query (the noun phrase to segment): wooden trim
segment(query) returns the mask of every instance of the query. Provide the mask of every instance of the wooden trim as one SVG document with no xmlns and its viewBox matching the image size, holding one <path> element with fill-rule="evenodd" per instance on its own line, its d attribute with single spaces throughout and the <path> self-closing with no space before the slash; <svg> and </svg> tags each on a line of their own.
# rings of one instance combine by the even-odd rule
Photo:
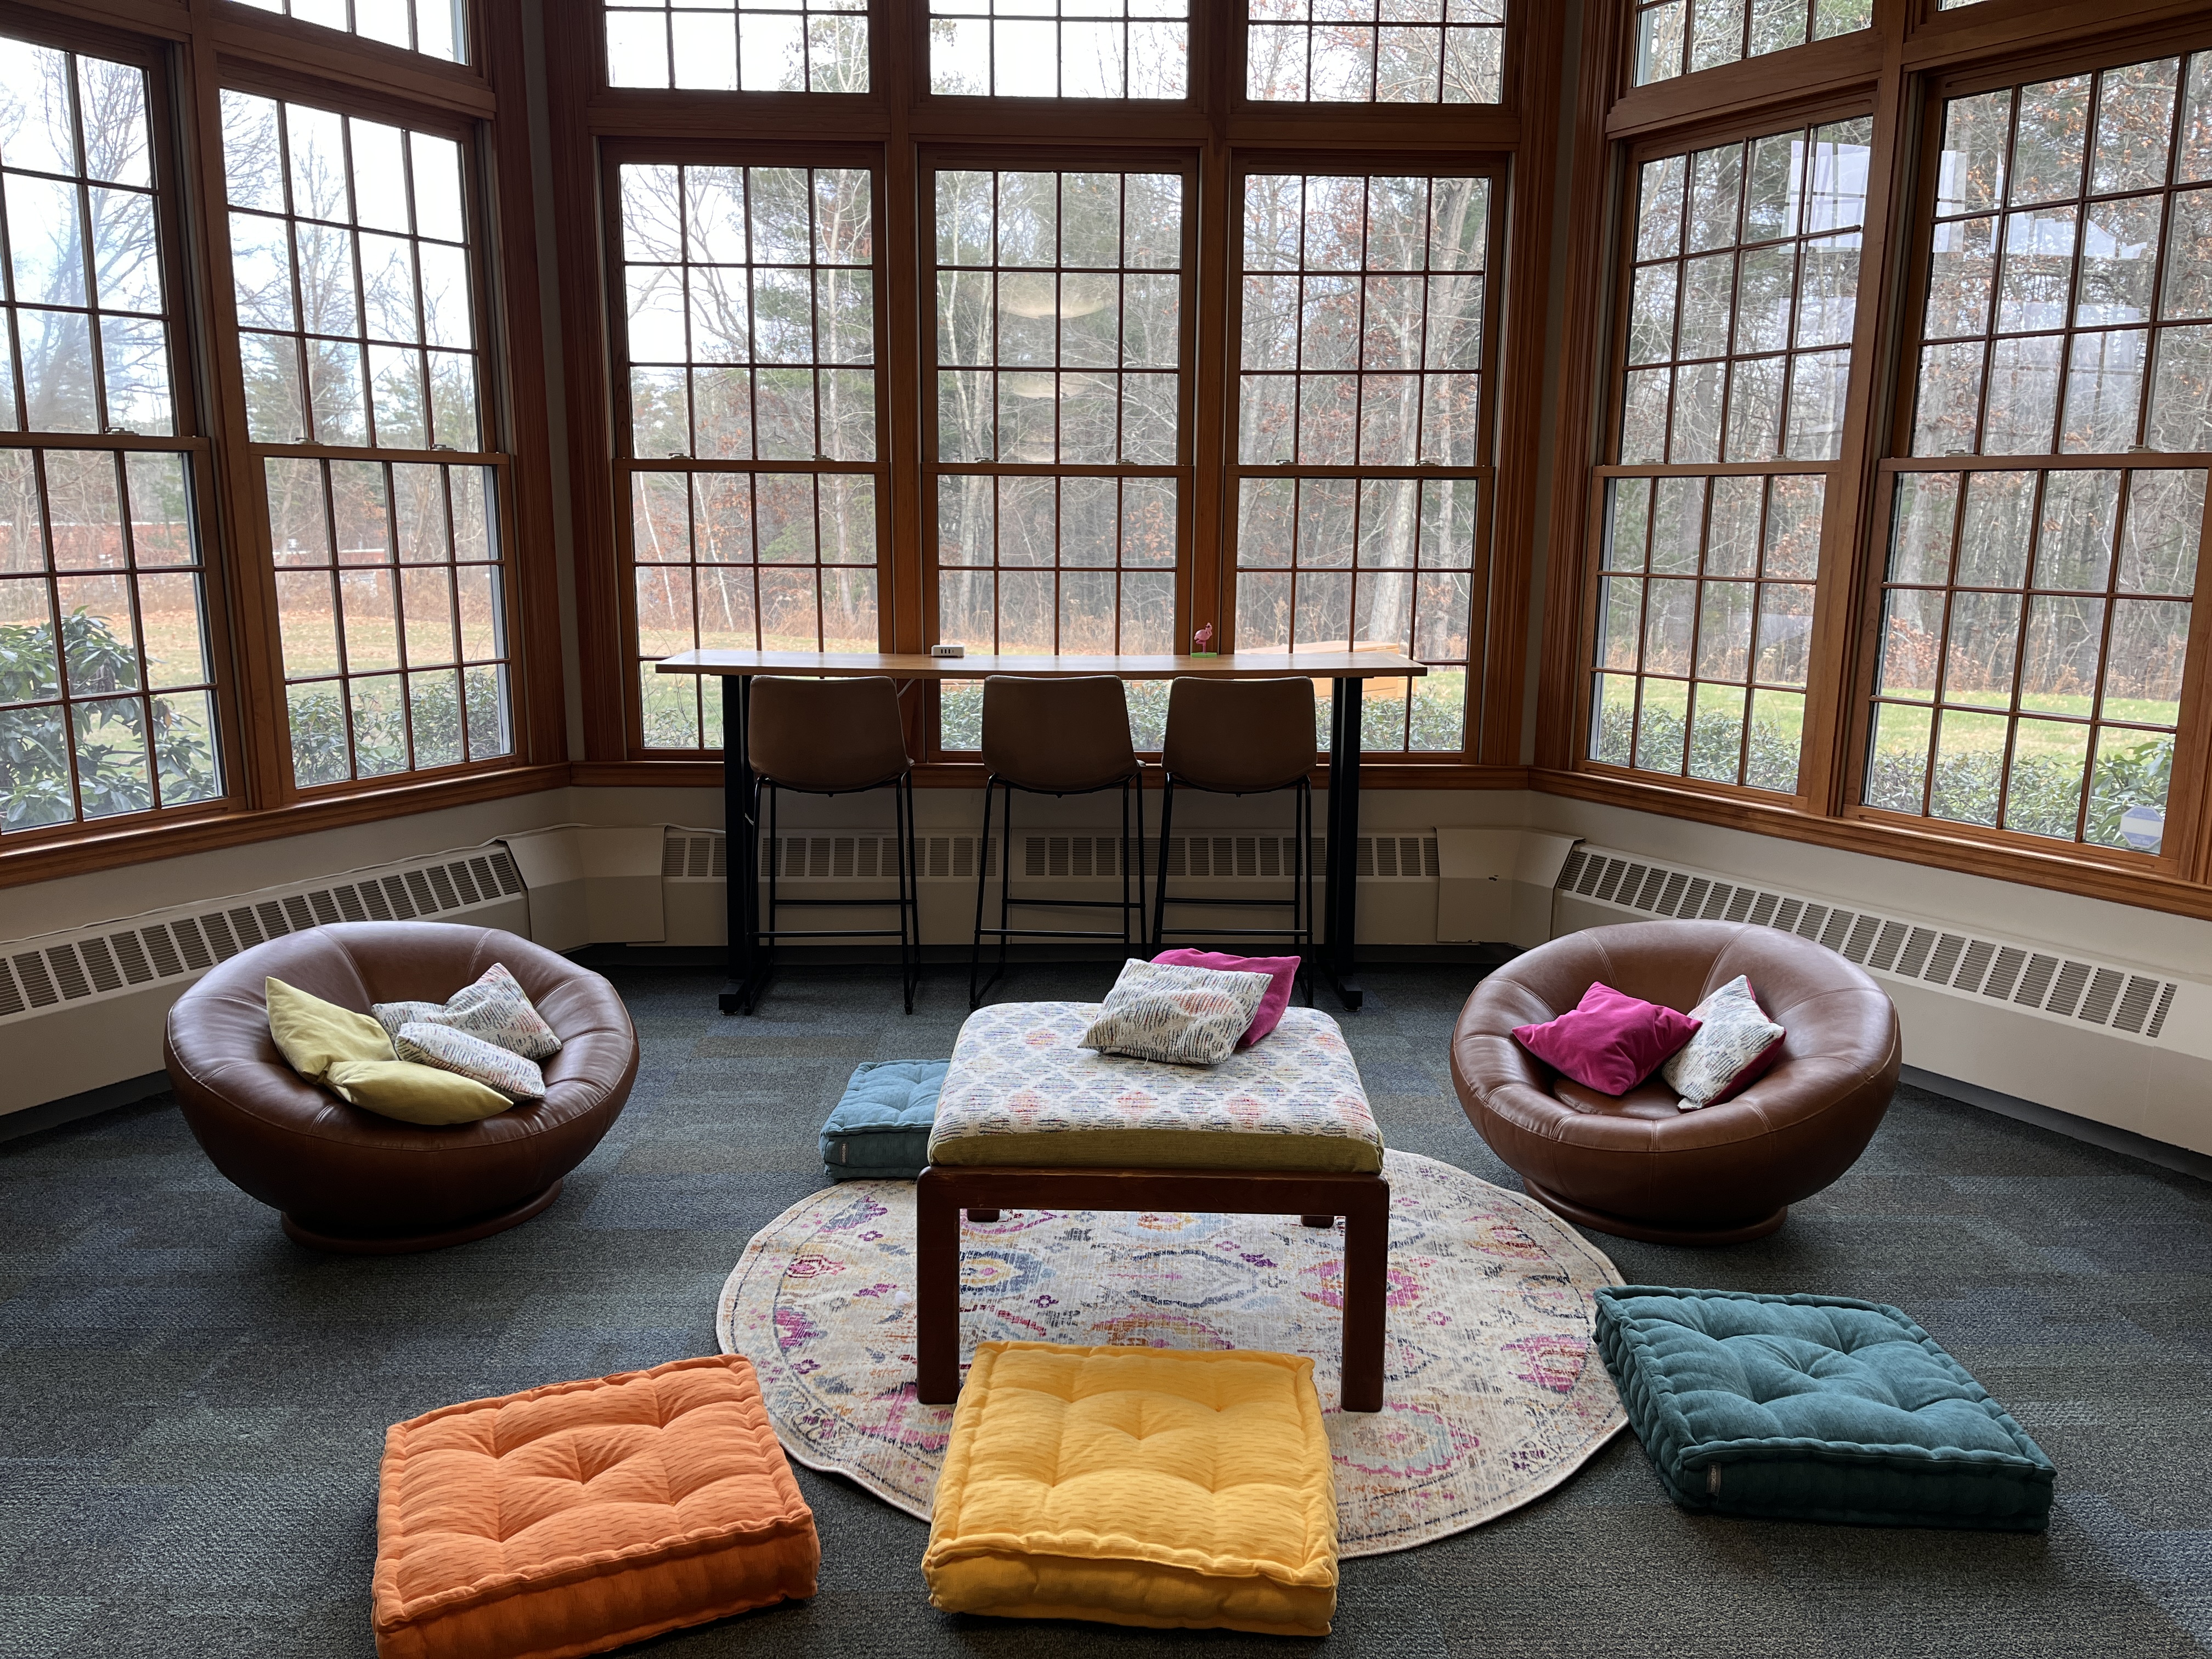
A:
<svg viewBox="0 0 2212 1659">
<path fill-rule="evenodd" d="M 1619 238 L 1620 159 L 1605 131 L 1605 113 L 1625 73 L 1618 44 L 1626 40 L 1634 0 L 1586 0 L 1567 218 L 1598 254 L 1573 260 L 1567 275 L 1557 380 L 1557 404 L 1535 758 L 1540 766 L 1565 769 L 1580 753 L 1577 714 L 1583 696 L 1582 654 L 1592 466 L 1600 455 L 1600 423 L 1612 399 L 1601 390 L 1600 376 L 1610 362 L 1612 258 Z"/>
<path fill-rule="evenodd" d="M 468 64 L 453 64 L 422 53 L 226 0 L 200 0 L 195 8 L 196 35 L 228 66 L 259 66 L 286 76 L 295 72 L 355 88 L 373 99 L 396 97 L 412 106 L 429 103 L 469 117 L 489 118 L 494 112 L 494 94 L 483 70 Z M 479 46 L 494 48 L 500 24 L 479 31 Z M 487 0 L 487 7 L 498 7 L 501 0 Z"/>
<path fill-rule="evenodd" d="M 1673 128 L 1687 121 L 1732 117 L 1756 118 L 1753 112 L 1771 108 L 1795 108 L 1811 99 L 1844 95 L 1870 85 L 1884 66 L 1885 54 L 1880 30 L 1869 29 L 1749 58 L 1625 91 L 1609 108 L 1605 123 L 1607 137 L 1620 139 Z"/>
<path fill-rule="evenodd" d="M 0 7 L 0 27 L 21 22 L 25 27 L 47 27 L 56 22 L 80 21 L 100 30 L 125 30 L 179 42 L 190 38 L 192 27 L 191 9 L 185 0 L 9 0 Z"/>
<path fill-rule="evenodd" d="M 112 830 L 94 829 L 65 841 L 0 848 L 0 889 L 56 879 L 565 787 L 571 780 L 566 765 L 515 767 L 390 787 L 373 787 L 254 811 L 215 812 L 193 819 L 136 820 Z"/>
<path fill-rule="evenodd" d="M 596 143 L 585 114 L 593 90 L 603 81 L 601 29 L 597 0 L 546 0 L 545 44 L 564 370 L 574 592 L 586 760 L 618 760 L 627 754 L 627 709 L 635 693 L 626 690 L 623 597 L 613 515 L 611 385 L 605 282 L 606 259 Z"/>
<path fill-rule="evenodd" d="M 1524 23 L 1508 31 L 1508 55 L 1518 78 L 1508 94 L 1528 116 L 1527 131 L 1509 173 L 1509 216 L 1501 242 L 1505 277 L 1490 398 L 1492 414 L 1488 451 L 1496 465 L 1488 515 L 1489 574 L 1481 633 L 1470 632 L 1470 653 L 1481 640 L 1481 672 L 1468 673 L 1470 701 L 1480 695 L 1469 714 L 1468 752 L 1477 763 L 1509 766 L 1520 763 L 1529 643 L 1529 608 L 1536 604 L 1534 544 L 1538 503 L 1538 445 L 1520 436 L 1534 432 L 1542 420 L 1560 112 L 1558 104 L 1565 24 L 1565 9 L 1522 7 L 1515 13 Z"/>
<path fill-rule="evenodd" d="M 512 529 L 506 549 L 515 627 L 509 657 L 520 707 L 515 738 L 518 755 L 534 763 L 559 763 L 568 759 L 560 619 L 560 580 L 555 545 L 546 368 L 528 106 L 521 0 L 482 0 L 483 66 L 492 86 L 507 92 L 507 118 L 492 125 L 484 169 L 489 179 L 486 268 L 493 275 L 495 399 L 504 406 L 501 423 L 514 464 L 502 469 Z"/>
</svg>

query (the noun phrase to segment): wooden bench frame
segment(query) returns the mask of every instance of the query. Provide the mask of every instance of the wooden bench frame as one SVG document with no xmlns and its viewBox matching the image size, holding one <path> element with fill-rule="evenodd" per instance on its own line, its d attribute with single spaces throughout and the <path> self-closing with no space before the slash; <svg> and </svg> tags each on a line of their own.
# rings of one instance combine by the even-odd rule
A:
<svg viewBox="0 0 2212 1659">
<path fill-rule="evenodd" d="M 1337 1215 L 1346 1218 L 1341 1406 L 1347 1412 L 1376 1412 L 1383 1407 L 1389 1184 L 1381 1175 L 1250 1171 L 930 1165 L 917 1182 L 917 1396 L 921 1403 L 951 1404 L 960 1390 L 959 1219 L 963 1210 L 988 1221 L 1002 1208 L 1297 1215 L 1310 1226 L 1331 1226 Z"/>
</svg>

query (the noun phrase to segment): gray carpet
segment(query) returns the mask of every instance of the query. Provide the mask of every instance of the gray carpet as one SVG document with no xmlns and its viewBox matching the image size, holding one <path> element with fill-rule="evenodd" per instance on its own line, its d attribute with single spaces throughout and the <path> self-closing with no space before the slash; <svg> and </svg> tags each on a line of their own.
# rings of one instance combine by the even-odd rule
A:
<svg viewBox="0 0 2212 1659">
<path fill-rule="evenodd" d="M 521 1230 L 445 1254 L 385 1260 L 319 1257 L 287 1243 L 271 1214 L 215 1175 L 166 1098 L 0 1147 L 0 1656 L 367 1656 L 376 1469 L 385 1425 L 448 1402 L 713 1352 L 715 1293 L 753 1230 L 819 1182 L 813 1134 L 855 1060 L 948 1054 L 964 1000 L 948 974 L 927 984 L 917 1015 L 902 1018 L 888 974 L 790 975 L 754 1019 L 718 1017 L 705 973 L 617 971 L 645 1048 L 632 1104 L 554 1208 Z M 1551 1497 L 1482 1529 L 1412 1552 L 1346 1563 L 1333 1651 L 1770 1659 L 2196 1654 L 2212 1638 L 2212 1187 L 1908 1088 L 1860 1165 L 1771 1239 L 1728 1250 L 1674 1249 L 1598 1237 L 1631 1281 L 1842 1293 L 1899 1304 L 1920 1319 L 2037 1437 L 2060 1468 L 2059 1508 L 2047 1536 L 1858 1529 L 1694 1518 L 1674 1509 L 1626 1435 Z M 818 1599 L 647 1644 L 655 1656 L 1100 1653 L 1289 1650 L 1288 1641 L 949 1618 L 927 1607 L 917 1569 L 927 1528 L 836 1479 L 799 1471 L 825 1549 Z M 1444 1042 L 1473 969 L 1376 971 L 1367 1011 L 1345 1023 L 1389 1141 L 1512 1185 L 1462 1116 L 1449 1085 Z M 1102 994 L 1109 970 L 1029 969 L 1003 988 L 1021 998 Z"/>
</svg>

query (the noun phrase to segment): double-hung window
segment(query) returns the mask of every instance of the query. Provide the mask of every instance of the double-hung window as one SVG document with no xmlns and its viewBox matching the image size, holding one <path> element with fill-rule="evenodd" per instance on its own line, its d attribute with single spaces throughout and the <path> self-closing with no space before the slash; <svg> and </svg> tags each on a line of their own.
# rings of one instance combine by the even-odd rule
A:
<svg viewBox="0 0 2212 1659">
<path fill-rule="evenodd" d="M 1936 155 L 1923 204 L 1924 270 L 1899 459 L 1884 465 L 1890 525 L 1863 800 L 1875 809 L 2151 854 L 2164 851 L 2212 454 L 2212 51 L 2010 83 L 1944 100 L 1931 117 Z"/>
<path fill-rule="evenodd" d="M 20 831 L 210 802 L 226 794 L 208 586 L 202 552 L 191 387 L 179 371 L 177 288 L 168 242 L 173 234 L 148 70 L 138 64 L 0 36 L 0 230 L 7 253 L 0 357 L 0 829 Z"/>
<path fill-rule="evenodd" d="M 247 434 L 259 470 L 276 592 L 293 782 L 301 789 L 505 757 L 514 749 L 497 451 L 485 400 L 468 143 L 459 137 L 241 90 L 222 94 L 224 171 Z"/>
</svg>

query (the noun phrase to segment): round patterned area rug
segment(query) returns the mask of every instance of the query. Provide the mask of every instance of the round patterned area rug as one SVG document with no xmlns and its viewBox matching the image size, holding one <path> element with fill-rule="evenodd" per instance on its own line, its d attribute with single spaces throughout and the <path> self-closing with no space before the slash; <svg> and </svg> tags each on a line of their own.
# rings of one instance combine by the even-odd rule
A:
<svg viewBox="0 0 2212 1659">
<path fill-rule="evenodd" d="M 1624 1425 L 1625 1414 L 1593 1340 L 1593 1291 L 1620 1279 L 1609 1261 L 1532 1201 L 1439 1162 L 1392 1151 L 1385 1170 L 1392 1186 L 1386 1410 L 1367 1415 L 1337 1411 L 1342 1232 L 1305 1229 L 1295 1218 L 1022 1211 L 986 1225 L 963 1221 L 963 1354 L 989 1340 L 1272 1350 L 1311 1356 L 1335 1459 L 1342 1555 L 1386 1553 L 1472 1528 L 1531 1501 L 1565 1480 Z M 752 1359 L 781 1443 L 802 1464 L 845 1474 L 897 1507 L 927 1518 L 953 1408 L 915 1401 L 915 1184 L 860 1180 L 823 1190 L 793 1206 L 753 1238 L 722 1291 L 716 1330 L 722 1349 Z"/>
</svg>

